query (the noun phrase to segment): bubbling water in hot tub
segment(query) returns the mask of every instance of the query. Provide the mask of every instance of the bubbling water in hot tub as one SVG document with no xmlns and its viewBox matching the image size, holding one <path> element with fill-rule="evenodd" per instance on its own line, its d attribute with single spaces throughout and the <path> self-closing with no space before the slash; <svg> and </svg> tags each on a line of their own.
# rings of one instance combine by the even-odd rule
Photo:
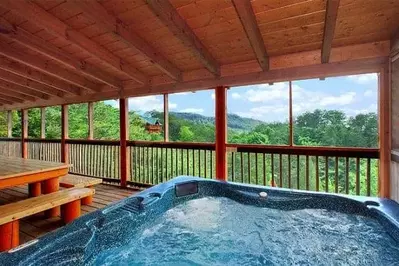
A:
<svg viewBox="0 0 399 266">
<path fill-rule="evenodd" d="M 107 250 L 98 255 L 93 264 L 100 265 L 237 265 L 330 265 L 334 264 L 343 265 L 394 265 L 399 264 L 399 244 L 385 232 L 383 228 L 373 219 L 361 216 L 346 214 L 320 209 L 308 209 L 289 211 L 257 207 L 238 203 L 230 199 L 224 198 L 205 197 L 200 199 L 188 201 L 169 210 L 150 223 L 142 226 L 139 231 L 138 235 L 133 236 L 129 244 L 124 246 Z"/>
</svg>

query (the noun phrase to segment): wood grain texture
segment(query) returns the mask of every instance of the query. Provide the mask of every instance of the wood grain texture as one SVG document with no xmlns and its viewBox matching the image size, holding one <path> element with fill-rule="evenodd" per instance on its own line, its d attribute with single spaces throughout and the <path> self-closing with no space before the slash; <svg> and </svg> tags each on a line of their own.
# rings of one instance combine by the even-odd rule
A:
<svg viewBox="0 0 399 266">
<path fill-rule="evenodd" d="M 324 28 L 323 36 L 322 53 L 321 57 L 322 59 L 322 63 L 326 63 L 329 62 L 330 55 L 332 46 L 332 41 L 333 41 L 338 11 L 340 0 L 327 0 L 327 5 L 325 17 Z"/>
<path fill-rule="evenodd" d="M 44 173 L 48 171 L 68 169 L 69 165 L 65 164 L 45 161 L 28 159 L 19 158 L 15 158 L 0 156 L 0 180 L 3 180 L 22 176 L 27 175 Z"/>
<path fill-rule="evenodd" d="M 27 199 L 13 203 L 5 205 L 0 206 L 0 225 L 29 216 L 44 211 L 48 210 L 55 207 L 89 196 L 94 195 L 94 190 L 87 188 L 73 188 L 64 190 L 32 198 Z"/>
<path fill-rule="evenodd" d="M 240 19 L 242 25 L 250 42 L 255 54 L 259 64 L 264 71 L 269 70 L 269 60 L 265 45 L 256 20 L 252 6 L 251 1 L 241 0 L 233 0 L 234 7 Z"/>
<path fill-rule="evenodd" d="M 97 185 L 102 183 L 102 179 L 76 175 L 70 174 L 67 175 L 60 178 L 60 186 L 69 188 L 72 187 L 82 188 Z"/>
</svg>

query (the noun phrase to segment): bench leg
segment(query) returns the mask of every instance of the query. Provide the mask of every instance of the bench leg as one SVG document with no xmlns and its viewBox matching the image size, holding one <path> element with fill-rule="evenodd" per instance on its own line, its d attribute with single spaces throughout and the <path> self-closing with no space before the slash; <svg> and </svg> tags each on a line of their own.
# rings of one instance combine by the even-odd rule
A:
<svg viewBox="0 0 399 266">
<path fill-rule="evenodd" d="M 0 252 L 6 251 L 19 245 L 19 221 L 17 220 L 12 222 L 11 222 L 1 225 L 0 226 Z"/>
<path fill-rule="evenodd" d="M 41 193 L 41 183 L 39 182 L 35 182 L 37 183 L 31 183 L 28 185 L 29 197 L 36 197 L 40 195 Z"/>
<path fill-rule="evenodd" d="M 50 179 L 43 181 L 42 187 L 43 191 L 42 190 L 43 194 L 47 194 L 58 191 L 59 189 L 59 178 L 54 178 Z M 48 218 L 55 217 L 60 215 L 60 207 L 58 206 L 56 207 L 55 207 L 46 211 L 45 212 L 45 216 Z"/>
<path fill-rule="evenodd" d="M 74 219 L 78 218 L 81 214 L 81 200 L 79 199 L 63 205 L 61 209 L 62 211 L 61 215 L 63 220 L 65 223 L 69 223 L 73 221 Z"/>
<path fill-rule="evenodd" d="M 86 197 L 81 199 L 81 204 L 84 205 L 90 205 L 93 201 L 93 195 Z M 86 188 L 88 188 L 92 189 L 93 187 L 94 186 L 89 186 Z"/>
</svg>

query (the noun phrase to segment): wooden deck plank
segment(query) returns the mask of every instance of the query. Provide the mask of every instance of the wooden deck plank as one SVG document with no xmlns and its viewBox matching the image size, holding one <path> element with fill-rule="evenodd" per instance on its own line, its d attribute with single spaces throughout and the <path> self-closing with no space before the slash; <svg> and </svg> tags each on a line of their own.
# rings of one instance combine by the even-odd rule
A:
<svg viewBox="0 0 399 266">
<path fill-rule="evenodd" d="M 42 213 L 41 213 L 21 219 L 20 226 L 20 244 L 25 243 L 52 231 L 56 230 L 64 225 L 60 217 L 54 217 L 46 219 Z M 120 200 L 138 192 L 131 189 L 122 189 L 116 186 L 101 184 L 94 186 L 96 192 L 94 195 L 92 204 L 82 206 L 82 215 L 90 213 Z M 0 190 L 0 205 L 2 205 L 24 199 L 28 198 L 28 190 L 27 185 L 23 185 Z"/>
</svg>

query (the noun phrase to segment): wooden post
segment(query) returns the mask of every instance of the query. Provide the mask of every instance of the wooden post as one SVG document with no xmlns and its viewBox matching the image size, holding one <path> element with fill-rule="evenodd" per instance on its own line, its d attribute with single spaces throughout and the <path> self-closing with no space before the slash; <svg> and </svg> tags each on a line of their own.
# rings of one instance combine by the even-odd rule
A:
<svg viewBox="0 0 399 266">
<path fill-rule="evenodd" d="M 124 98 L 120 98 L 122 99 L 119 99 L 120 121 L 120 169 L 121 187 L 126 187 L 127 185 L 127 179 L 129 171 L 128 154 L 127 146 L 127 142 L 129 134 L 129 130 L 128 109 L 128 99 Z"/>
<path fill-rule="evenodd" d="M 222 86 L 218 86 L 215 90 L 215 125 L 216 141 L 215 145 L 216 163 L 216 179 L 221 180 L 227 181 L 227 159 L 226 150 L 227 128 L 226 102 L 227 100 L 226 96 L 227 94 L 227 87 Z"/>
<path fill-rule="evenodd" d="M 45 139 L 45 130 L 46 120 L 45 107 L 43 107 L 39 110 L 41 110 L 41 133 L 40 137 L 41 139 Z"/>
<path fill-rule="evenodd" d="M 93 140 L 94 138 L 94 126 L 93 122 L 94 114 L 94 104 L 93 102 L 89 102 L 88 105 L 88 138 L 89 140 Z"/>
<path fill-rule="evenodd" d="M 385 198 L 390 198 L 390 178 L 391 140 L 390 112 L 390 106 L 391 96 L 389 82 L 389 67 L 387 63 L 384 68 L 382 68 L 379 74 L 379 139 L 380 154 L 379 167 L 379 196 Z"/>
<path fill-rule="evenodd" d="M 167 142 L 169 141 L 169 107 L 168 94 L 165 94 L 163 95 L 164 99 L 164 121 L 163 125 L 164 129 L 164 141 Z"/>
<path fill-rule="evenodd" d="M 27 144 L 26 139 L 28 136 L 28 110 L 24 109 L 22 109 L 21 112 L 21 154 L 22 152 L 21 157 L 26 159 L 28 156 Z"/>
<path fill-rule="evenodd" d="M 68 105 L 62 105 L 61 108 L 61 162 L 67 163 L 69 162 L 68 153 L 68 147 L 66 141 L 68 138 Z"/>
<path fill-rule="evenodd" d="M 289 81 L 289 145 L 292 146 L 293 146 L 293 141 L 294 143 L 293 136 L 293 115 L 292 98 L 292 83 L 293 82 Z"/>
<path fill-rule="evenodd" d="M 7 113 L 7 136 L 8 138 L 12 138 L 12 111 L 9 110 Z"/>
</svg>

